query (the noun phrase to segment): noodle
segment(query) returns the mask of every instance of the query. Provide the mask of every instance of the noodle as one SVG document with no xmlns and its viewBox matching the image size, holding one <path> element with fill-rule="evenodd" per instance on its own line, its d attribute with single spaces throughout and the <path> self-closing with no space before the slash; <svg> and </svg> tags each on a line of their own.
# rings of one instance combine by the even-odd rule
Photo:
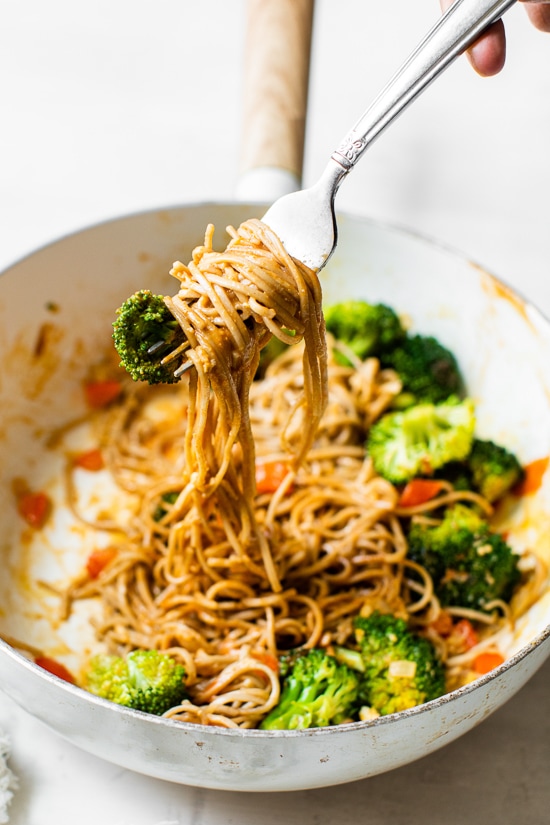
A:
<svg viewBox="0 0 550 825">
<path fill-rule="evenodd" d="M 441 611 L 428 573 L 407 558 L 407 545 L 399 517 L 427 518 L 439 507 L 461 500 L 474 501 L 488 514 L 492 508 L 479 496 L 443 485 L 439 496 L 421 507 L 399 509 L 397 489 L 375 473 L 364 448 L 365 433 L 402 389 L 398 376 L 373 359 L 343 367 L 336 356 L 341 346 L 325 335 L 317 274 L 290 258 L 274 234 L 259 221 L 248 221 L 235 231 L 224 253 L 212 250 L 212 226 L 188 266 L 176 262 L 171 273 L 181 282 L 177 296 L 164 299 L 190 342 L 186 355 L 193 366 L 169 396 L 179 406 L 176 414 L 154 412 L 161 393 L 129 384 L 120 402 L 105 414 L 103 444 L 108 467 L 117 484 L 135 500 L 135 512 L 126 525 L 111 517 L 94 525 L 99 531 L 113 530 L 116 555 L 96 579 L 78 577 L 65 596 L 67 606 L 80 599 L 98 597 L 103 611 L 95 630 L 110 652 L 124 653 L 137 647 L 163 649 L 185 666 L 190 699 L 166 714 L 181 721 L 253 729 L 278 701 L 280 687 L 276 664 L 280 652 L 291 648 L 342 645 L 352 637 L 354 616 L 377 608 L 417 622 L 446 656 L 444 639 L 428 626 Z M 269 366 L 262 380 L 255 381 L 260 351 L 272 335 L 292 345 Z M 271 487 L 255 486 L 258 470 L 276 475 Z M 72 509 L 78 513 L 77 495 L 69 474 L 68 485 Z M 503 626 L 497 610 L 487 620 L 492 632 Z"/>
<path fill-rule="evenodd" d="M 197 514 L 205 524 L 212 513 L 204 505 L 215 490 L 226 537 L 246 568 L 258 576 L 266 575 L 273 591 L 281 588 L 269 547 L 250 507 L 255 492 L 254 467 L 254 444 L 249 417 L 249 388 L 258 366 L 260 349 L 273 334 L 285 343 L 304 340 L 303 391 L 290 418 L 295 420 L 300 409 L 307 409 L 307 415 L 299 417 L 301 434 L 298 442 L 288 433 L 286 448 L 295 451 L 294 462 L 299 465 L 310 446 L 326 404 L 326 354 L 320 285 L 314 272 L 292 260 L 277 238 L 260 221 L 250 220 L 239 228 L 225 252 L 217 253 L 212 250 L 213 227 L 208 228 L 204 246 L 196 249 L 189 266 L 175 263 L 171 273 L 181 281 L 178 295 L 165 301 L 180 324 L 191 347 L 186 356 L 195 368 L 190 374 L 189 403 L 185 441 L 186 483 L 174 508 L 182 514 L 192 500 L 190 522 Z M 237 443 L 241 451 L 241 462 L 238 468 L 233 454 Z M 212 565 L 202 564 L 208 575 Z"/>
</svg>

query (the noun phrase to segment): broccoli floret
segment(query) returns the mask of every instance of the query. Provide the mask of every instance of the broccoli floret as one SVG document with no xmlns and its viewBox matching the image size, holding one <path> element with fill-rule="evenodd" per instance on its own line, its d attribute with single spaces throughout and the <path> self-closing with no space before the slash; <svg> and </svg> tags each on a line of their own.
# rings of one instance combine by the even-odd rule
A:
<svg viewBox="0 0 550 825">
<path fill-rule="evenodd" d="M 349 300 L 327 307 L 324 312 L 326 328 L 336 339 L 344 343 L 362 360 L 374 356 L 379 357 L 382 353 L 398 344 L 405 336 L 405 331 L 398 316 L 393 309 L 383 304 L 370 304 L 361 300 Z"/>
<path fill-rule="evenodd" d="M 98 654 L 90 659 L 88 671 L 85 675 L 85 687 L 92 693 L 115 703 L 156 715 L 161 715 L 187 697 L 184 681 L 185 671 L 183 667 L 168 655 L 155 650 L 137 650 L 130 653 L 124 658 L 116 655 Z"/>
<path fill-rule="evenodd" d="M 473 487 L 490 502 L 496 501 L 512 488 L 523 477 L 523 470 L 516 456 L 505 448 L 491 441 L 475 439 L 467 463 L 471 474 Z"/>
<path fill-rule="evenodd" d="M 412 523 L 408 537 L 410 558 L 424 567 L 432 577 L 436 595 L 443 606 L 451 605 L 484 610 L 486 604 L 495 599 L 509 601 L 520 578 L 517 555 L 499 534 L 492 532 L 487 522 L 467 505 L 458 504 L 447 509 L 440 524 L 433 526 L 421 523 Z"/>
<path fill-rule="evenodd" d="M 395 406 L 402 408 L 423 402 L 439 403 L 452 396 L 462 397 L 464 390 L 463 380 L 455 356 L 433 336 L 407 335 L 398 345 L 389 351 L 381 354 L 381 362 L 383 367 L 395 369 L 402 382 L 402 390 L 395 400 Z"/>
<path fill-rule="evenodd" d="M 117 317 L 113 324 L 113 338 L 115 347 L 121 359 L 120 366 L 124 367 L 135 381 L 146 381 L 151 384 L 162 383 L 175 383 L 178 379 L 173 375 L 179 363 L 177 358 L 162 366 L 160 360 L 185 342 L 185 336 L 180 326 L 166 305 L 163 296 L 153 294 L 148 290 L 140 290 L 128 298 L 117 311 Z"/>
<path fill-rule="evenodd" d="M 436 479 L 441 479 L 450 482 L 455 490 L 460 491 L 473 491 L 473 485 L 471 473 L 466 460 L 464 461 L 453 461 L 436 470 L 433 476 Z"/>
<path fill-rule="evenodd" d="M 384 414 L 372 427 L 368 433 L 367 448 L 377 473 L 395 484 L 405 483 L 417 475 L 432 475 L 435 470 L 452 461 L 464 460 L 471 451 L 475 421 L 474 406 L 471 398 L 460 401 L 456 398 L 451 398 L 440 404 L 420 404 L 401 411 Z"/>
<path fill-rule="evenodd" d="M 515 455 L 503 447 L 493 442 L 474 438 L 471 451 L 464 461 L 456 461 L 445 465 L 434 474 L 436 478 L 444 479 L 451 482 L 455 490 L 468 490 L 478 492 L 486 498 L 491 503 L 498 501 L 516 484 L 524 477 L 524 471 Z"/>
<path fill-rule="evenodd" d="M 446 690 L 444 668 L 432 643 L 427 639 L 410 630 L 405 620 L 376 611 L 367 617 L 357 617 L 355 621 L 355 631 L 364 668 L 362 679 L 362 697 L 368 706 L 382 715 L 406 710 L 441 696 Z"/>
<path fill-rule="evenodd" d="M 316 648 L 308 651 L 297 652 L 281 659 L 282 689 L 279 702 L 264 719 L 260 726 L 262 730 L 299 729 L 322 727 L 339 724 L 353 717 L 356 708 L 359 692 L 359 678 L 357 674 L 321 649 Z"/>
</svg>

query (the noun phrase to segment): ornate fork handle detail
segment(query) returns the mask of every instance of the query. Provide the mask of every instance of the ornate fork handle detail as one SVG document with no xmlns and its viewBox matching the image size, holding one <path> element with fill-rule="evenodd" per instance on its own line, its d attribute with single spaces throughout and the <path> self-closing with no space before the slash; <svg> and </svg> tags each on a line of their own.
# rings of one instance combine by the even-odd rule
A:
<svg viewBox="0 0 550 825">
<path fill-rule="evenodd" d="M 367 143 L 366 139 L 358 135 L 356 131 L 352 129 L 346 136 L 331 156 L 334 160 L 342 165 L 347 170 L 351 169 L 366 148 Z"/>
</svg>

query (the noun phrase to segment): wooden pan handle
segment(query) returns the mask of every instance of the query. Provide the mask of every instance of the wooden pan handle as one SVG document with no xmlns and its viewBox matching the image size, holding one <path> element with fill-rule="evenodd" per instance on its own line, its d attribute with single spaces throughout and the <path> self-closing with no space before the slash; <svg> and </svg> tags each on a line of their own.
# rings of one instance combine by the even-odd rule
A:
<svg viewBox="0 0 550 825">
<path fill-rule="evenodd" d="M 243 134 L 241 157 L 241 174 L 260 167 L 274 167 L 292 173 L 300 183 L 302 172 L 314 0 L 248 0 L 248 15 L 245 58 Z"/>
</svg>

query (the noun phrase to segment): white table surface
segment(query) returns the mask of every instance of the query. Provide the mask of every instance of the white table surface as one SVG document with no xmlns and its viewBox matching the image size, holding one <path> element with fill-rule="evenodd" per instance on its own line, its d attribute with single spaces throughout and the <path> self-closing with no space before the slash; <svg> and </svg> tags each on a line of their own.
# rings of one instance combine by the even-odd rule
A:
<svg viewBox="0 0 550 825">
<path fill-rule="evenodd" d="M 238 179 L 245 6 L 243 0 L 95 0 L 94 4 L 64 0 L 0 0 L 0 268 L 44 243 L 96 221 L 134 211 L 184 202 L 232 199 Z M 132 774 L 83 753 L 59 738 L 0 694 L 0 725 L 13 739 L 12 765 L 21 785 L 10 810 L 10 825 L 223 825 L 273 825 L 277 823 L 398 825 L 489 823 L 536 825 L 550 821 L 550 662 L 515 698 L 479 727 L 441 751 L 397 771 L 340 788 L 270 795 L 229 793 L 186 788 Z M 338 194 L 338 207 L 412 229 L 461 251 L 508 282 L 550 314 L 549 218 L 550 168 L 550 37 L 533 30 L 518 6 L 507 14 L 509 54 L 504 72 L 494 79 L 479 79 L 463 59 L 455 64 L 372 148 Z M 304 180 L 313 183 L 335 145 L 439 13 L 437 0 L 396 0 L 386 4 L 363 0 L 317 0 Z"/>
</svg>

